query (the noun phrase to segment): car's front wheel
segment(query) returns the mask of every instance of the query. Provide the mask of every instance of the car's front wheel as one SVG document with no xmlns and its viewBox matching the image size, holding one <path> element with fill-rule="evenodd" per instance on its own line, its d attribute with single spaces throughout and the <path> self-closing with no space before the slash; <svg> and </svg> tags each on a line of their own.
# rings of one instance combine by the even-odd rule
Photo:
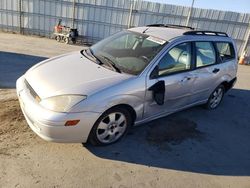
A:
<svg viewBox="0 0 250 188">
<path fill-rule="evenodd" d="M 212 93 L 209 98 L 207 102 L 206 107 L 208 109 L 216 109 L 218 107 L 222 100 L 225 92 L 225 87 L 223 85 L 219 85 Z"/>
<path fill-rule="evenodd" d="M 131 116 L 128 110 L 121 108 L 114 108 L 105 112 L 96 122 L 93 127 L 89 136 L 89 142 L 94 145 L 106 145 L 114 143 L 121 139 L 126 133 L 129 127 L 131 126 L 132 122 Z"/>
</svg>

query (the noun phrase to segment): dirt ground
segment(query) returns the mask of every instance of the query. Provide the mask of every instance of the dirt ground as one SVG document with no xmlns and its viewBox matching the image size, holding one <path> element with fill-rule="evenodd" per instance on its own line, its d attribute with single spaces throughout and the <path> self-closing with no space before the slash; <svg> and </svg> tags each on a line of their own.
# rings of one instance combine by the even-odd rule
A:
<svg viewBox="0 0 250 188">
<path fill-rule="evenodd" d="M 141 126 L 132 128 L 126 137 L 118 143 L 105 147 L 94 147 L 89 145 L 75 144 L 59 144 L 44 141 L 32 132 L 25 121 L 19 107 L 15 92 L 15 79 L 25 72 L 32 65 L 46 58 L 60 54 L 81 49 L 82 47 L 61 44 L 49 39 L 11 34 L 0 33 L 0 89 L 0 145 L 0 187 L 77 187 L 95 187 L 120 188 L 133 187 L 138 188 L 142 187 L 183 188 L 205 187 L 216 188 L 224 187 L 237 188 L 250 188 L 250 182 L 250 85 L 250 66 L 239 66 L 238 81 L 234 89 L 227 93 L 220 107 L 213 111 L 208 111 L 200 107 L 195 107 L 146 124 Z"/>
</svg>

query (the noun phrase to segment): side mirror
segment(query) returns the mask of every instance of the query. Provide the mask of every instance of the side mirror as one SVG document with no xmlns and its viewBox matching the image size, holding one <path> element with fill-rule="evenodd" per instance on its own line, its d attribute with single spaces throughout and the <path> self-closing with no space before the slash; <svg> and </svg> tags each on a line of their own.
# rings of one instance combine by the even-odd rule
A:
<svg viewBox="0 0 250 188">
<path fill-rule="evenodd" d="M 158 105 L 162 105 L 164 104 L 165 94 L 165 83 L 162 79 L 162 81 L 160 81 L 156 83 L 147 90 L 154 92 L 153 93 L 153 98 Z"/>
</svg>

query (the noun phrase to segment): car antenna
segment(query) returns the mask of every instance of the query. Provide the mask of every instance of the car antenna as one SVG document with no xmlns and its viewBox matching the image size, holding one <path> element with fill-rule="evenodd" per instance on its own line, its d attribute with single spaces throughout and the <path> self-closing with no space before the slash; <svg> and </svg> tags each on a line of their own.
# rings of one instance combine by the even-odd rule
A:
<svg viewBox="0 0 250 188">
<path fill-rule="evenodd" d="M 157 24 L 165 18 L 163 17 L 161 18 L 154 24 L 153 25 Z M 150 27 L 149 25 L 142 33 L 145 33 Z"/>
</svg>

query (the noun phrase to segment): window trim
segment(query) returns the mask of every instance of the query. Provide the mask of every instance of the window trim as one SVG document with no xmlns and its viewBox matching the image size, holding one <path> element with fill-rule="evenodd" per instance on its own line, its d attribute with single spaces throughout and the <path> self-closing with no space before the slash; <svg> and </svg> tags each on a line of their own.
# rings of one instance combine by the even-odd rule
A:
<svg viewBox="0 0 250 188">
<path fill-rule="evenodd" d="M 158 60 L 156 65 L 153 69 L 149 75 L 149 79 L 151 80 L 152 79 L 156 79 L 168 76 L 174 75 L 180 73 L 187 72 L 193 70 L 194 66 L 194 58 L 193 53 L 194 53 L 192 41 L 184 41 L 186 42 L 182 42 L 175 45 L 165 52 L 159 60 Z M 182 44 L 184 43 L 188 43 L 190 46 L 191 55 L 190 64 L 190 68 L 188 69 L 178 71 L 163 75 L 158 75 L 155 77 L 151 74 L 155 71 L 154 70 L 158 65 L 163 57 L 171 50 L 177 46 L 181 45 Z"/>
<path fill-rule="evenodd" d="M 190 72 L 196 70 L 209 67 L 212 66 L 218 65 L 219 64 L 228 62 L 228 60 L 223 62 L 220 57 L 215 43 L 218 42 L 225 42 L 230 44 L 232 48 L 234 54 L 234 58 L 236 58 L 236 52 L 234 46 L 234 44 L 230 41 L 218 40 L 199 40 L 191 39 L 193 40 L 188 40 L 180 42 L 178 42 L 169 49 L 161 53 L 160 57 L 155 61 L 153 66 L 150 69 L 147 74 L 147 79 L 151 80 L 160 78 L 170 76 L 177 74 L 186 72 Z M 154 77 L 152 77 L 152 74 L 159 62 L 165 55 L 167 53 L 173 48 L 178 45 L 182 44 L 185 43 L 190 43 L 191 45 L 191 64 L 190 69 L 180 71 L 171 73 L 170 74 Z M 196 67 L 196 51 L 195 42 L 208 42 L 212 43 L 213 47 L 215 51 L 216 57 L 216 63 L 200 67 Z M 234 60 L 236 59 L 232 59 L 229 61 Z M 165 48 L 161 49 L 164 50 L 164 49 Z"/>
<path fill-rule="evenodd" d="M 236 57 L 236 55 L 233 43 L 228 41 L 213 41 L 215 48 L 216 49 L 218 54 L 218 58 L 221 64 L 222 63 L 226 63 L 226 62 L 234 60 Z M 228 43 L 230 47 L 230 51 L 233 55 L 233 57 L 229 59 L 223 61 L 220 56 L 220 53 L 217 47 L 216 43 Z"/>
</svg>

